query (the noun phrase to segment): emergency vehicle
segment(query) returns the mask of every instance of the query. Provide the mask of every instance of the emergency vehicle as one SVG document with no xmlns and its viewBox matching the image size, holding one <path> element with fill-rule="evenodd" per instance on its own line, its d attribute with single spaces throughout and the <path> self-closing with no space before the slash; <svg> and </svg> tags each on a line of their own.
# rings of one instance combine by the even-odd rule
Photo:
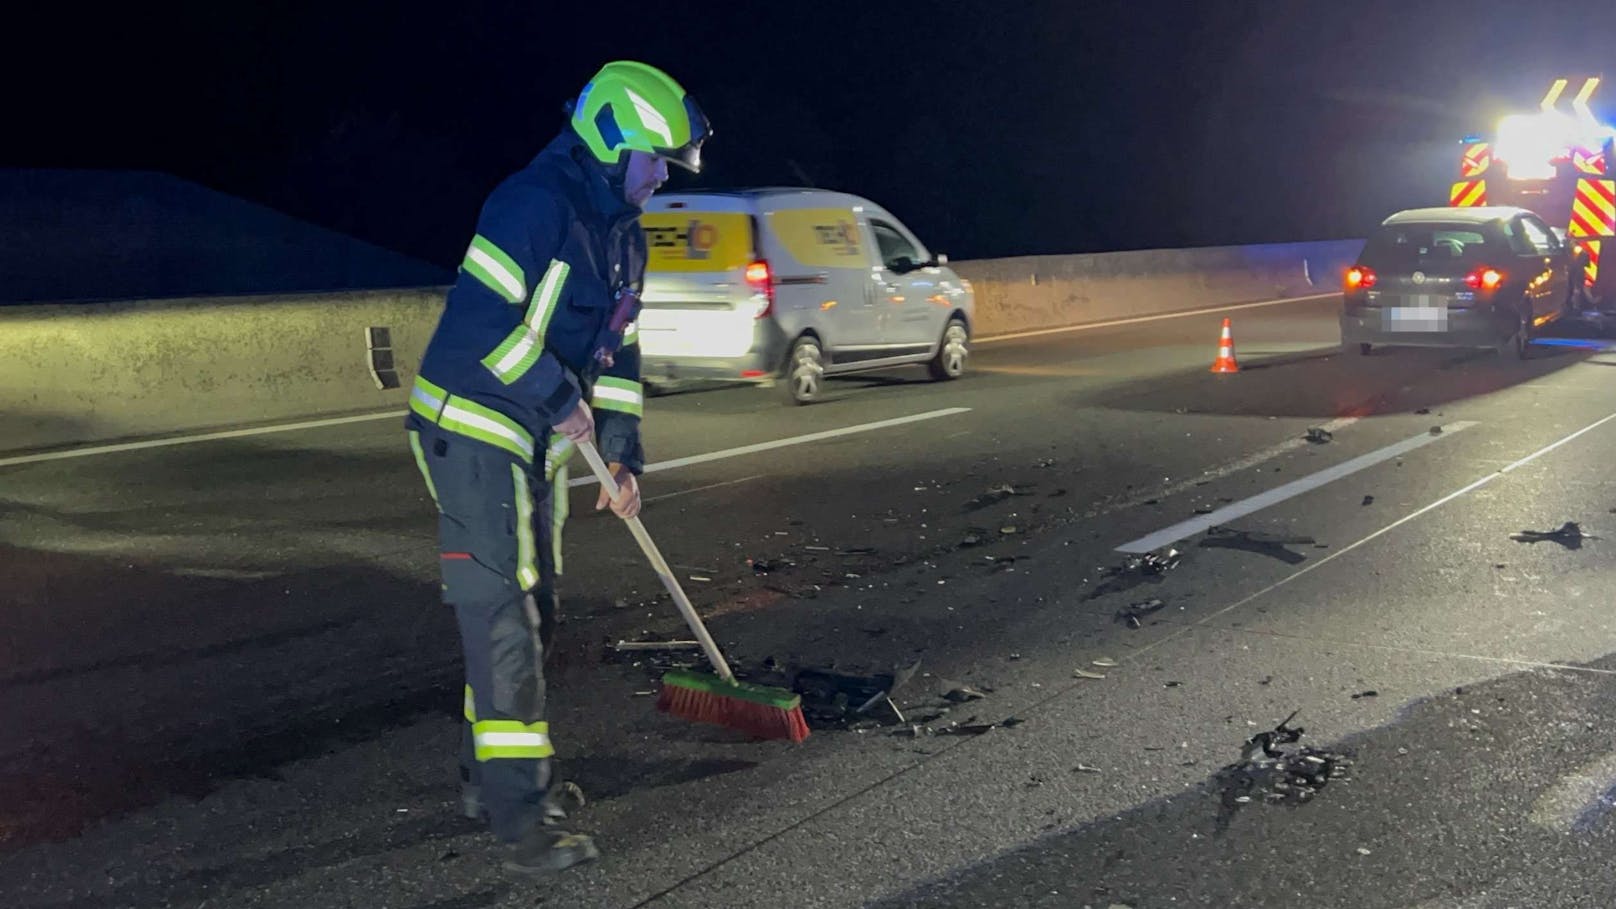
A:
<svg viewBox="0 0 1616 909">
<path fill-rule="evenodd" d="M 1576 254 L 1576 273 L 1568 303 L 1573 309 L 1616 312 L 1616 151 L 1613 147 L 1616 129 L 1600 120 L 1589 105 L 1602 81 L 1601 76 L 1556 79 L 1535 112 L 1504 116 L 1493 137 L 1472 136 L 1464 140 L 1457 181 L 1449 189 L 1449 207 L 1519 207 L 1531 211 L 1557 228 L 1563 226 Z M 1601 269 L 1602 256 L 1611 260 Z"/>
</svg>

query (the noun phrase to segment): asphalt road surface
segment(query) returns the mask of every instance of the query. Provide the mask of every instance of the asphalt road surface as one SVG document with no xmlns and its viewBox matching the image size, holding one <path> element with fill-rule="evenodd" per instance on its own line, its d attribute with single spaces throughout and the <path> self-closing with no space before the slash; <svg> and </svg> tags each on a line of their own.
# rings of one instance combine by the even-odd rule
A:
<svg viewBox="0 0 1616 909">
<path fill-rule="evenodd" d="M 612 652 L 616 640 L 681 637 L 679 619 L 619 521 L 592 512 L 594 488 L 576 488 L 566 546 L 565 621 L 552 667 L 552 727 L 565 773 L 591 796 L 573 825 L 596 836 L 604 858 L 541 884 L 509 878 L 480 828 L 459 817 L 453 770 L 461 683 L 454 625 L 436 598 L 433 515 L 394 417 L 49 460 L 0 463 L 0 906 L 21 907 L 959 906 L 1482 908 L 1616 906 L 1616 394 L 1616 354 L 1599 343 L 1542 346 L 1528 362 L 1472 351 L 1338 352 L 1333 301 L 1322 299 L 979 344 L 967 378 L 933 385 L 919 370 L 837 381 L 825 404 L 788 408 L 769 390 L 733 388 L 663 395 L 648 402 L 645 520 L 733 660 L 753 674 L 827 670 L 857 677 L 919 666 L 886 705 L 849 719 L 822 696 L 809 699 L 816 733 L 804 744 L 760 743 L 656 713 L 657 659 Z M 1209 374 L 1222 316 L 1232 316 L 1241 374 Z M 1510 535 L 1570 523 L 1584 533 L 1522 543 Z"/>
</svg>

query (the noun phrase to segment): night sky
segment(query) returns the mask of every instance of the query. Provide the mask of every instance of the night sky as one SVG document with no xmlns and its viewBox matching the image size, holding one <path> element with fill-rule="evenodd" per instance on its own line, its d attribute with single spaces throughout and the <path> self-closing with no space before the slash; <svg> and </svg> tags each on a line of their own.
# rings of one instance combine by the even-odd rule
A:
<svg viewBox="0 0 1616 909">
<path fill-rule="evenodd" d="M 716 127 L 701 178 L 676 177 L 669 187 L 810 184 L 864 194 L 894 211 L 934 247 L 956 258 L 1355 237 L 1395 208 L 1443 202 L 1464 134 L 1490 130 L 1502 113 L 1533 107 L 1555 75 L 1616 73 L 1616 13 L 1607 1 L 1132 2 L 769 3 L 305 2 L 186 3 L 125 4 L 109 15 L 69 2 L 9 15 L 4 66 L 10 115 L 0 166 L 160 169 L 447 266 L 458 262 L 485 193 L 544 146 L 562 123 L 560 107 L 606 59 L 637 58 L 665 68 L 699 99 Z M 1595 105 L 1609 116 L 1616 102 L 1613 83 Z"/>
</svg>

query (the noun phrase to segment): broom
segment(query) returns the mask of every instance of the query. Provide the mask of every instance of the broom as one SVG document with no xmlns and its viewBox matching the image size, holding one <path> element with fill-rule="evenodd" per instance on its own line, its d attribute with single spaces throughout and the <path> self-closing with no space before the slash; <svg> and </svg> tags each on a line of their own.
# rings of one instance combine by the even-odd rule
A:
<svg viewBox="0 0 1616 909">
<path fill-rule="evenodd" d="M 666 672 L 656 708 L 683 719 L 728 727 L 760 738 L 802 741 L 809 735 L 799 696 L 793 691 L 738 681 L 669 567 L 637 516 L 626 519 L 629 529 L 673 599 L 717 675 L 684 670 Z M 585 440 L 578 445 L 595 476 L 614 500 L 620 490 L 592 442 Z"/>
</svg>

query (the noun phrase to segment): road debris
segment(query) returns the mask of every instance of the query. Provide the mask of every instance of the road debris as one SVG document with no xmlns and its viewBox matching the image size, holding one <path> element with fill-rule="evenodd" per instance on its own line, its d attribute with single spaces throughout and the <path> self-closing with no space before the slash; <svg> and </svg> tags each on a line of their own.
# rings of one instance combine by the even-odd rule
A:
<svg viewBox="0 0 1616 909">
<path fill-rule="evenodd" d="M 909 667 L 873 675 L 858 675 L 811 668 L 798 670 L 791 678 L 790 687 L 801 696 L 805 719 L 819 727 L 848 728 L 862 721 L 884 724 L 905 723 L 906 719 L 894 698 L 913 678 L 921 666 L 918 661 Z"/>
<path fill-rule="evenodd" d="M 1365 495 L 1362 500 L 1362 506 L 1367 506 L 1372 505 L 1376 498 L 1372 495 Z"/>
<path fill-rule="evenodd" d="M 1219 548 L 1240 550 L 1274 558 L 1289 564 L 1296 564 L 1306 560 L 1305 555 L 1287 549 L 1287 545 L 1316 545 L 1316 540 L 1309 536 L 1283 536 L 1216 526 L 1209 529 L 1206 537 L 1199 542 L 1200 548 Z"/>
<path fill-rule="evenodd" d="M 1430 408 L 1423 407 L 1416 410 L 1414 414 L 1421 415 L 1430 415 Z"/>
<path fill-rule="evenodd" d="M 696 642 L 677 640 L 607 640 L 603 642 L 603 663 L 627 666 L 640 670 L 654 677 L 659 677 L 669 671 L 680 669 L 686 669 L 705 664 L 705 658 Z"/>
<path fill-rule="evenodd" d="M 614 650 L 618 652 L 660 651 L 673 650 L 695 650 L 700 648 L 700 643 L 692 640 L 646 641 L 637 641 L 619 640 L 614 646 Z"/>
<path fill-rule="evenodd" d="M 1311 427 L 1306 432 L 1305 438 L 1309 442 L 1315 444 L 1325 444 L 1333 441 L 1333 433 L 1320 427 Z"/>
<path fill-rule="evenodd" d="M 966 512 L 971 512 L 983 509 L 1017 496 L 1029 496 L 1031 492 L 1010 484 L 1001 484 L 991 488 L 982 494 L 970 500 L 962 509 Z"/>
<path fill-rule="evenodd" d="M 960 543 L 960 548 L 970 548 L 982 545 L 989 540 L 990 534 L 986 529 L 973 527 L 966 529 L 965 534 Z"/>
<path fill-rule="evenodd" d="M 1539 542 L 1548 541 L 1554 542 L 1570 550 L 1580 549 L 1584 540 L 1596 540 L 1600 538 L 1584 532 L 1577 523 L 1568 521 L 1559 528 L 1552 531 L 1544 531 L 1524 530 L 1511 535 L 1511 539 L 1518 542 L 1534 544 Z"/>
<path fill-rule="evenodd" d="M 891 723 L 902 724 L 906 723 L 906 716 L 890 696 L 877 695 L 855 712 L 862 715 L 879 716 L 884 715 Z"/>
<path fill-rule="evenodd" d="M 1292 728 L 1288 725 L 1299 714 L 1299 710 L 1292 713 L 1271 730 L 1258 733 L 1249 738 L 1242 748 L 1241 762 L 1249 762 L 1259 753 L 1270 758 L 1284 757 L 1284 753 L 1278 749 L 1279 745 L 1298 743 L 1305 731 L 1303 727 Z"/>
<path fill-rule="evenodd" d="M 986 698 L 986 694 L 968 686 L 960 686 L 950 690 L 943 695 L 944 699 L 954 703 L 963 703 Z"/>
<path fill-rule="evenodd" d="M 1352 699 L 1357 700 L 1367 698 L 1373 698 L 1378 697 L 1378 691 L 1374 690 L 1367 690 L 1351 695 Z"/>
<path fill-rule="evenodd" d="M 1177 567 L 1182 561 L 1182 554 L 1176 549 L 1169 548 L 1165 553 L 1151 553 L 1131 557 L 1120 566 L 1111 566 L 1100 570 L 1104 580 L 1084 598 L 1092 600 L 1109 594 L 1126 590 L 1145 582 L 1159 583 L 1167 572 Z"/>
<path fill-rule="evenodd" d="M 1429 434 L 1434 436 L 1439 435 L 1443 433 L 1443 428 L 1439 425 L 1430 427 Z"/>
<path fill-rule="evenodd" d="M 1015 570 L 1014 566 L 1019 561 L 1023 560 L 1026 557 L 1012 556 L 999 556 L 987 555 L 984 560 L 994 565 L 993 573 L 1011 571 Z"/>
<path fill-rule="evenodd" d="M 789 559 L 781 558 L 774 559 L 760 558 L 747 558 L 746 563 L 756 575 L 766 575 L 790 568 L 796 567 L 796 563 Z"/>
<path fill-rule="evenodd" d="M 1352 761 L 1347 755 L 1308 747 L 1286 748 L 1299 742 L 1305 729 L 1289 725 L 1297 715 L 1297 710 L 1273 728 L 1254 735 L 1243 744 L 1239 762 L 1224 767 L 1214 778 L 1220 789 L 1222 807 L 1217 820 L 1217 832 L 1225 832 L 1236 810 L 1254 801 L 1294 807 L 1308 803 L 1333 780 L 1347 780 Z"/>
<path fill-rule="evenodd" d="M 1107 677 L 1105 674 L 1092 672 L 1079 668 L 1074 670 L 1074 677 L 1078 678 L 1096 680 L 1101 680 Z"/>
<path fill-rule="evenodd" d="M 1072 768 L 1072 772 L 1087 773 L 1092 773 L 1097 774 L 1102 772 L 1100 768 L 1080 763 Z"/>
<path fill-rule="evenodd" d="M 1111 658 L 1107 657 L 1103 657 L 1092 660 L 1092 665 L 1107 668 L 1112 668 L 1118 666 L 1118 662 Z"/>
<path fill-rule="evenodd" d="M 1141 619 L 1164 608 L 1166 603 L 1157 597 L 1146 601 L 1134 603 L 1127 607 L 1118 610 L 1114 619 L 1130 628 L 1136 630 L 1142 627 Z"/>
<path fill-rule="evenodd" d="M 953 724 L 927 730 L 930 734 L 942 736 L 975 736 L 984 734 L 998 727 L 997 723 L 973 723 L 968 721 L 962 724 Z"/>
</svg>

